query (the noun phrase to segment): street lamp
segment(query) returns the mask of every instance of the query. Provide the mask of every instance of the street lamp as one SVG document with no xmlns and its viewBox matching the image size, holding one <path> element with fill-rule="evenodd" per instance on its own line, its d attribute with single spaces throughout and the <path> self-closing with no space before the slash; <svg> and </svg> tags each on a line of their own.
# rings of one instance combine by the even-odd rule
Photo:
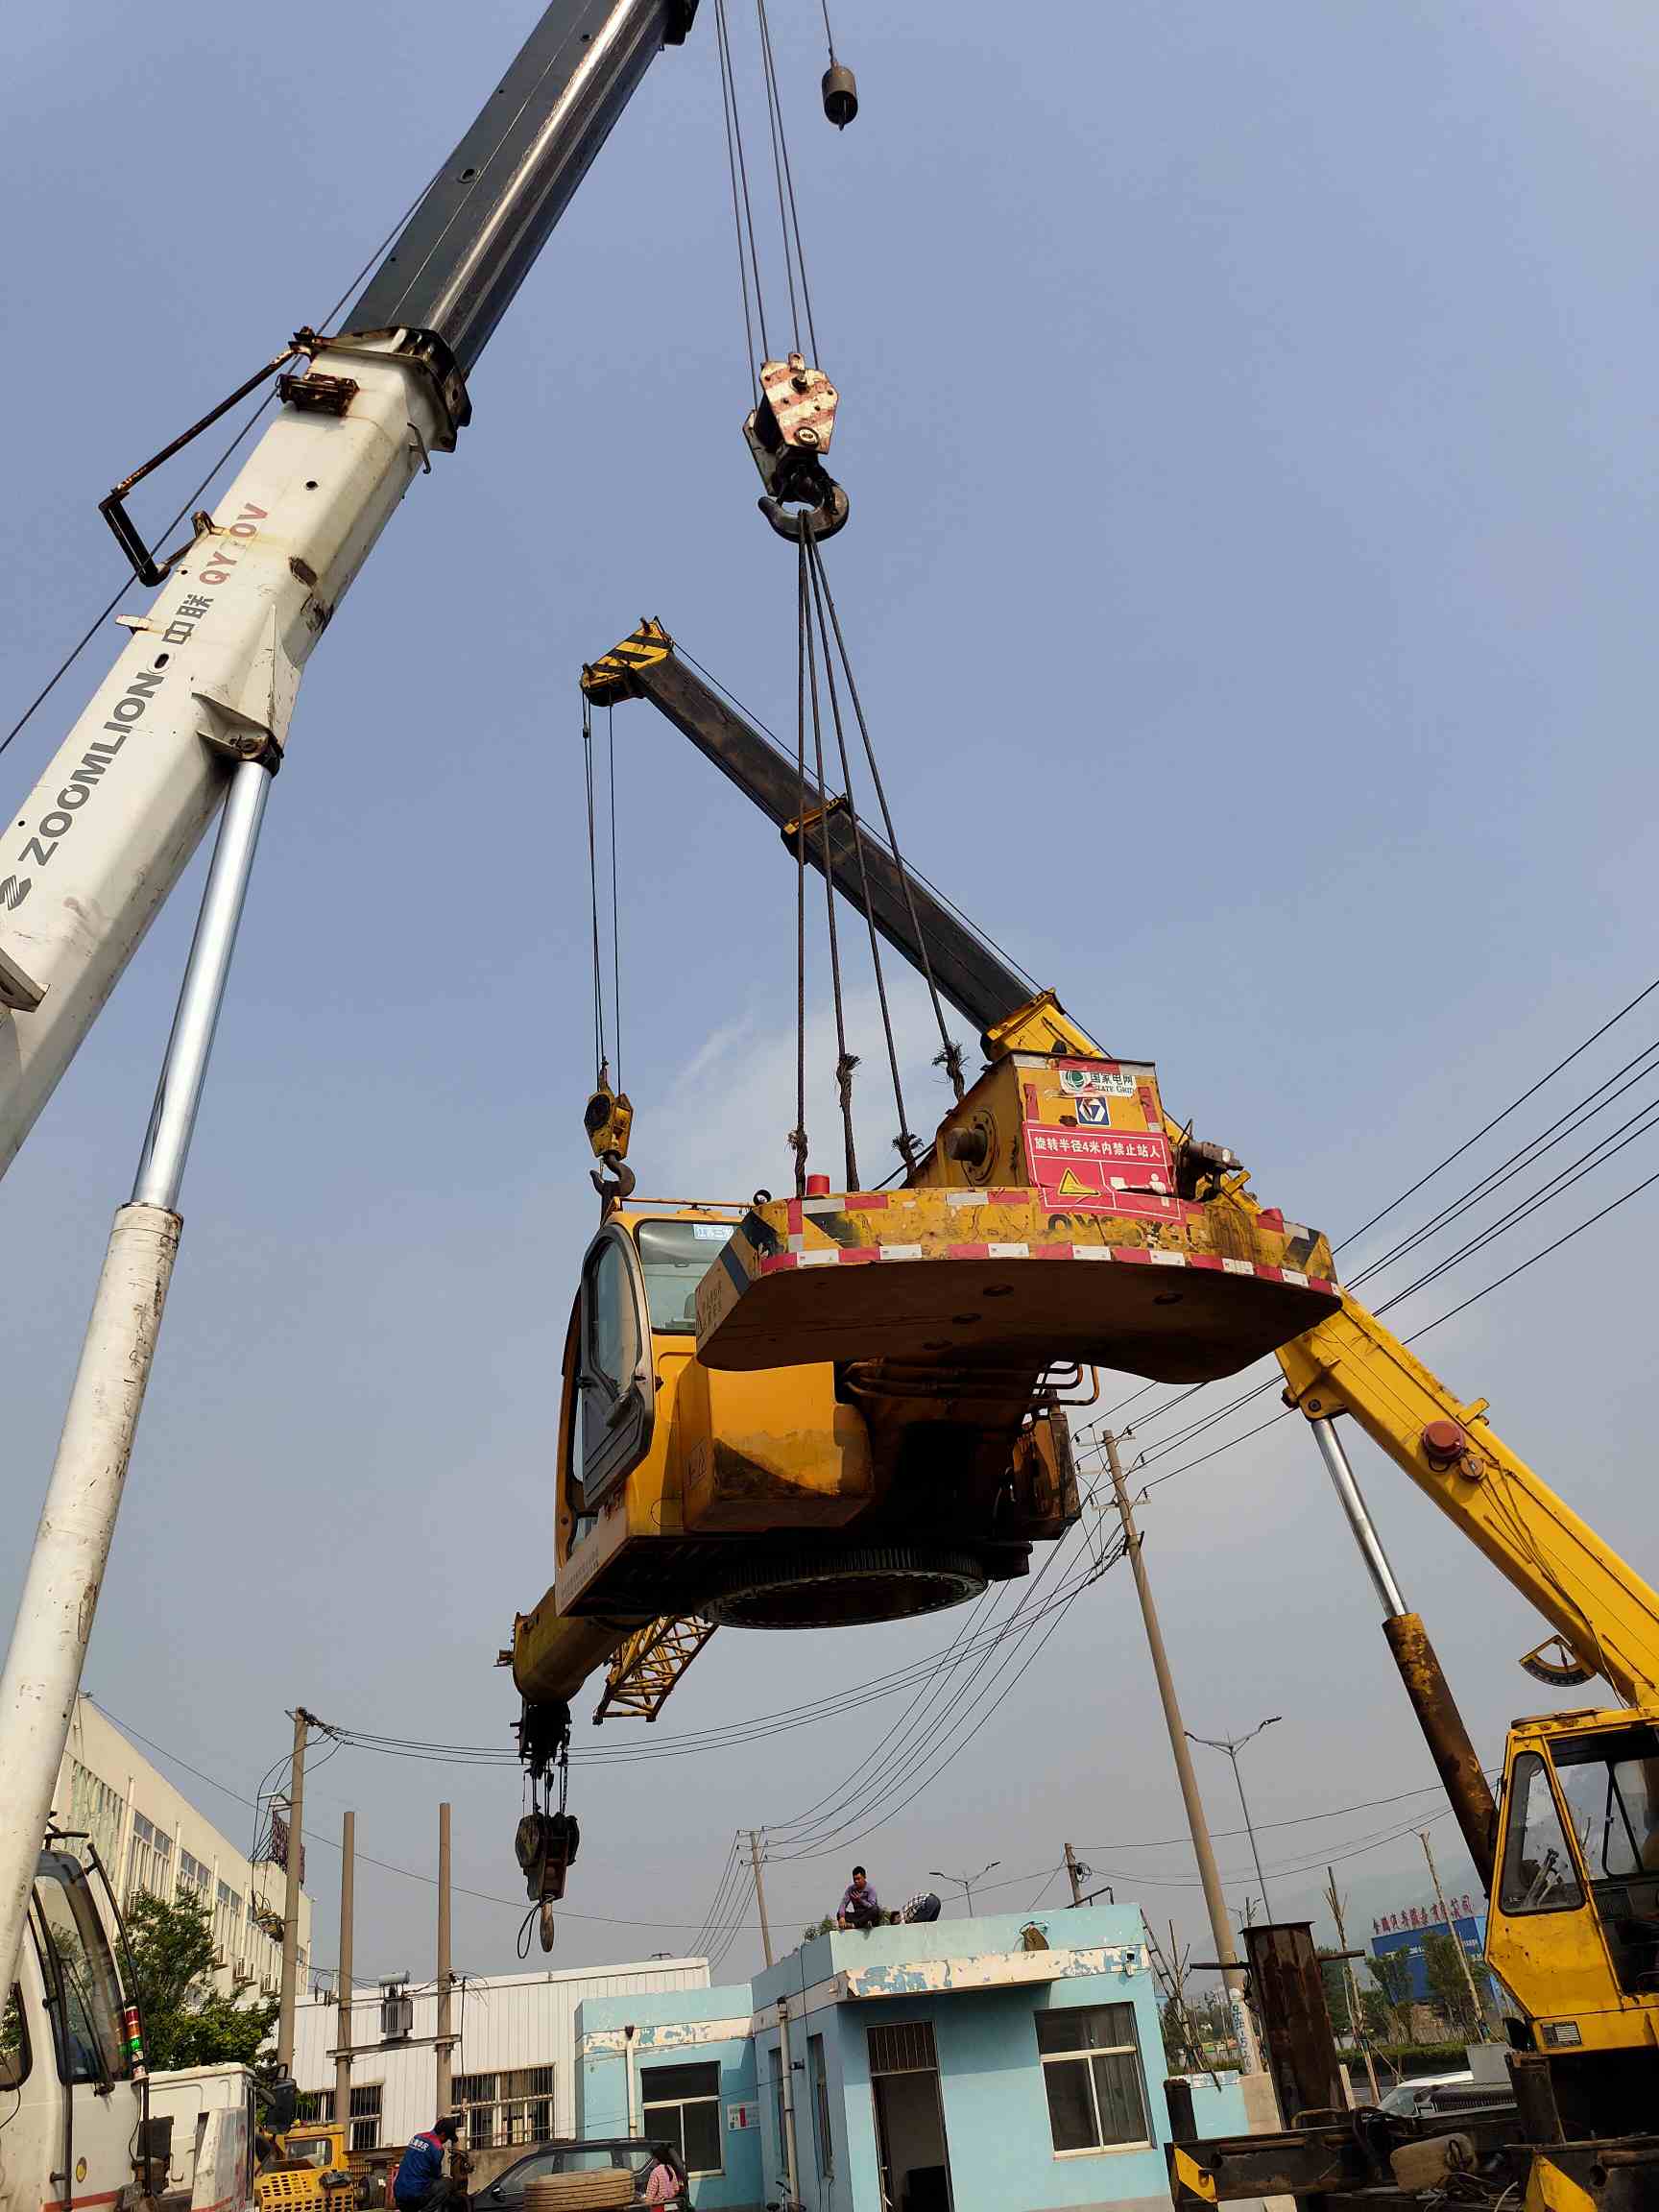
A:
<svg viewBox="0 0 1659 2212">
<path fill-rule="evenodd" d="M 972 1882 L 983 1880 L 984 1876 L 1000 1864 L 1000 1860 L 995 1860 L 971 1876 L 959 1876 L 937 1869 L 928 1870 L 931 1876 L 964 1887 L 967 1914 L 973 1916 Z"/>
<path fill-rule="evenodd" d="M 1232 1764 L 1264 1907 L 1271 1919 L 1272 1911 L 1238 1761 L 1238 1752 L 1267 1727 L 1277 1723 L 1283 1716 L 1270 1716 L 1259 1722 L 1256 1727 L 1237 1739 L 1205 1739 L 1189 1730 L 1185 1732 L 1191 1742 L 1226 1753 Z"/>
</svg>

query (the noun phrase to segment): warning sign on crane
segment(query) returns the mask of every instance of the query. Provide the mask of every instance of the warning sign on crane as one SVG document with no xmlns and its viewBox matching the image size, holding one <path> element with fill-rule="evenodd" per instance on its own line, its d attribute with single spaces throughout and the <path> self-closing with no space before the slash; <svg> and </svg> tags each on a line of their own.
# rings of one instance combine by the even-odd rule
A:
<svg viewBox="0 0 1659 2212">
<path fill-rule="evenodd" d="M 1097 1212 L 1175 1217 L 1179 1214 L 1170 1147 L 1163 1135 L 1083 1126 L 1070 1129 L 1028 1120 L 1024 1125 L 1025 1153 L 1032 1182 L 1038 1187 L 1043 1202 L 1058 1211 Z"/>
</svg>

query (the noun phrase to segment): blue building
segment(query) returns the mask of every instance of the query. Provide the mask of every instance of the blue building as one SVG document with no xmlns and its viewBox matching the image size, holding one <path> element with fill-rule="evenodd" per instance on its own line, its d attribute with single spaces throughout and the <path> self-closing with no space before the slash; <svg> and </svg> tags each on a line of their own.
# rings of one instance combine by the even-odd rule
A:
<svg viewBox="0 0 1659 2212">
<path fill-rule="evenodd" d="M 746 1985 L 585 2001 L 577 2017 L 578 2132 L 665 2134 L 683 2146 L 697 2212 L 753 2212 L 786 2188 L 785 2065 L 791 2088 L 799 2198 L 810 2212 L 1062 2212 L 1070 2207 L 1167 2212 L 1166 2067 L 1142 1916 L 1134 1907 L 1103 1907 L 832 1934 L 812 1940 Z M 1201 2082 L 1196 2097 L 1201 2131 L 1241 2130 L 1246 2126 L 1239 2089 Z"/>
<path fill-rule="evenodd" d="M 1429 1980 L 1427 1962 L 1427 1940 L 1431 1935 L 1445 1936 L 1447 1924 L 1436 1909 L 1425 1908 L 1390 1917 L 1401 1923 L 1374 1936 L 1369 1946 L 1373 1956 L 1404 1956 L 1409 1962 L 1409 1997 L 1413 2003 L 1429 2005 L 1435 2001 Z M 1458 1943 L 1470 1959 L 1477 1988 L 1484 1996 L 1490 1993 L 1490 1978 L 1483 1960 L 1486 1918 L 1484 1911 L 1461 1912 L 1453 1908 L 1453 1924 Z"/>
</svg>

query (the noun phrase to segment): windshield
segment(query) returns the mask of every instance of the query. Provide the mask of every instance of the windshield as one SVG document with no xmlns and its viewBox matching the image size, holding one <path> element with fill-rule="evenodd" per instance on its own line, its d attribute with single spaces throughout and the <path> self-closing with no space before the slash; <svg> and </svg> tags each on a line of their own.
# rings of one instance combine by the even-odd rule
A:
<svg viewBox="0 0 1659 2212">
<path fill-rule="evenodd" d="M 1553 1746 L 1552 1754 L 1575 1836 L 1592 1881 L 1621 1880 L 1632 1875 L 1659 1871 L 1659 1733 L 1647 1726 L 1577 1738 Z"/>
<path fill-rule="evenodd" d="M 674 1333 L 695 1333 L 695 1294 L 699 1281 L 733 1235 L 733 1223 L 653 1220 L 640 1222 L 635 1234 L 644 1277 L 652 1331 Z"/>
<path fill-rule="evenodd" d="M 70 2082 L 99 2082 L 123 2076 L 130 2070 L 121 2031 L 122 1996 L 110 1951 L 84 1873 L 77 1862 L 61 1852 L 41 1854 L 35 1892 L 38 1928 L 47 1950 L 46 1972 L 49 1989 L 60 1973 L 63 2006 L 52 2008 L 61 2079 Z"/>
</svg>

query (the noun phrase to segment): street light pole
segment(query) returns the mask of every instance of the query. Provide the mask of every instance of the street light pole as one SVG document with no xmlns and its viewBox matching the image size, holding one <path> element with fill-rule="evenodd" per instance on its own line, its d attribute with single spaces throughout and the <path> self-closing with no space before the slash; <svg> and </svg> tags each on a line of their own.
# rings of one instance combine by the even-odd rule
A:
<svg viewBox="0 0 1659 2212">
<path fill-rule="evenodd" d="M 950 1874 L 939 1869 L 930 1869 L 929 1873 L 933 1878 L 945 1880 L 963 1887 L 965 1894 L 967 1914 L 971 1917 L 973 1913 L 972 1882 L 983 1880 L 984 1876 L 1000 1864 L 999 1859 L 992 1862 L 971 1876 L 961 1876 Z"/>
<path fill-rule="evenodd" d="M 1267 1727 L 1277 1723 L 1283 1716 L 1271 1716 L 1259 1722 L 1256 1727 L 1238 1739 L 1211 1740 L 1186 1731 L 1192 1742 L 1226 1753 L 1232 1765 L 1265 1911 L 1271 1920 L 1272 1910 L 1238 1760 L 1238 1751 Z"/>
</svg>

